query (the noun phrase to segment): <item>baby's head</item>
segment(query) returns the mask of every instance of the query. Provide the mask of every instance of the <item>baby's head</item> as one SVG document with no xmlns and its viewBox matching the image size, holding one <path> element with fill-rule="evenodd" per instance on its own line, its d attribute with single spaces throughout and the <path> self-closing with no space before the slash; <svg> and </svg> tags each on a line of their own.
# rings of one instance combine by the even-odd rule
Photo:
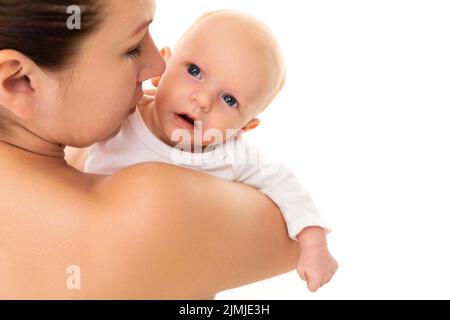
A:
<svg viewBox="0 0 450 320">
<path fill-rule="evenodd" d="M 269 105 L 281 89 L 285 79 L 285 67 L 280 48 L 270 30 L 261 22 L 255 18 L 243 13 L 227 10 L 211 12 L 201 17 L 190 27 L 177 44 L 167 64 L 166 70 L 159 83 L 156 98 L 155 115 L 162 135 L 174 141 L 172 135 L 176 129 L 186 129 L 194 140 L 194 130 L 202 130 L 202 146 L 219 143 L 232 137 L 234 133 L 251 130 L 259 126 L 259 121 L 256 117 Z M 204 133 L 211 129 L 218 129 L 222 134 L 222 141 L 204 136 Z"/>
</svg>

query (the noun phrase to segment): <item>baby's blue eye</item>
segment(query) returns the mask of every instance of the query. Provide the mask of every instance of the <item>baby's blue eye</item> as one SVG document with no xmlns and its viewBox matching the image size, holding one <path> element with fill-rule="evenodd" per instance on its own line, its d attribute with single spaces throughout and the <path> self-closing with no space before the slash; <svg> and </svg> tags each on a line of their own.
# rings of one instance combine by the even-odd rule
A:
<svg viewBox="0 0 450 320">
<path fill-rule="evenodd" d="M 190 74 L 195 77 L 198 78 L 199 78 L 200 75 L 201 77 L 201 71 L 199 67 L 197 65 L 193 64 L 189 64 L 188 66 L 188 70 L 189 74 Z"/>
<path fill-rule="evenodd" d="M 238 107 L 238 103 L 236 99 L 233 96 L 229 95 L 225 95 L 224 94 L 223 99 L 230 107 L 236 108 Z"/>
</svg>

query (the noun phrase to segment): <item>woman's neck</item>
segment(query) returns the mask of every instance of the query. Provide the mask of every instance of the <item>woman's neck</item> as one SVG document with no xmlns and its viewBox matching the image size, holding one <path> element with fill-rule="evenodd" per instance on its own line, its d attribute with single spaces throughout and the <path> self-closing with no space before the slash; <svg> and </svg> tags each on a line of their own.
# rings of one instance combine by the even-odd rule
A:
<svg viewBox="0 0 450 320">
<path fill-rule="evenodd" d="M 0 129 L 0 148 L 10 149 L 11 147 L 39 156 L 54 158 L 64 158 L 64 150 L 65 146 L 45 140 L 18 123 L 9 122 L 6 127 Z"/>
</svg>

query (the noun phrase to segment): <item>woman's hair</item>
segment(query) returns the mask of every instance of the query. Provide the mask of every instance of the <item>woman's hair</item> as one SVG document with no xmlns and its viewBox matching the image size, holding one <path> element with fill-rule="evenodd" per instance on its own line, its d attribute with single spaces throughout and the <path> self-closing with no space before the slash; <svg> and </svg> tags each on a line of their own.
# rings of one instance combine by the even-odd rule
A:
<svg viewBox="0 0 450 320">
<path fill-rule="evenodd" d="M 0 0 L 0 50 L 9 49 L 18 51 L 25 55 L 46 71 L 59 71 L 69 69 L 73 64 L 79 48 L 87 36 L 99 28 L 103 19 L 103 0 Z M 79 8 L 80 16 L 80 28 L 69 28 L 67 24 L 74 12 L 69 9 L 75 5 Z M 2 107 L 0 104 L 0 132 L 5 132 L 8 128 L 8 120 L 4 118 Z"/>
<path fill-rule="evenodd" d="M 0 0 L 0 50 L 9 49 L 18 51 L 25 55 L 42 68 L 51 71 L 64 70 L 72 64 L 78 49 L 85 38 L 100 26 L 103 16 L 102 4 L 104 0 Z M 73 12 L 69 9 L 76 5 L 80 10 L 80 28 L 69 28 L 68 23 Z"/>
</svg>

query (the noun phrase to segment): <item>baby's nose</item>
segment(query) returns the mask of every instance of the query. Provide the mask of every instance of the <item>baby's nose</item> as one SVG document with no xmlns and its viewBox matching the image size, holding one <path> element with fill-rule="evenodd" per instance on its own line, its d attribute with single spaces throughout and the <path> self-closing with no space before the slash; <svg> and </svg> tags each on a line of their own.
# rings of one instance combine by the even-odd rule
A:
<svg viewBox="0 0 450 320">
<path fill-rule="evenodd" d="M 211 101 L 206 95 L 197 93 L 195 93 L 191 95 L 191 101 L 197 106 L 204 112 L 209 112 L 211 109 Z"/>
</svg>

